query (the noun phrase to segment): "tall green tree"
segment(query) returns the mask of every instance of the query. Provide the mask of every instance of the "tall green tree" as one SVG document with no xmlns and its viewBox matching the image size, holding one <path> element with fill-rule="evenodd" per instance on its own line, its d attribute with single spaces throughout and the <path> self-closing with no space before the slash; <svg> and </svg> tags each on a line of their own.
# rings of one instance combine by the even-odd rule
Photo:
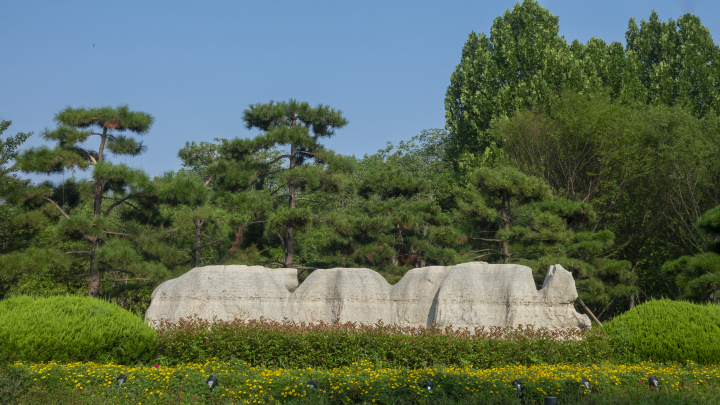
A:
<svg viewBox="0 0 720 405">
<path fill-rule="evenodd" d="M 277 237 L 281 246 L 283 260 L 272 261 L 284 267 L 298 267 L 295 261 L 297 232 L 303 230 L 314 217 L 312 209 L 308 204 L 314 204 L 318 202 L 305 196 L 313 190 L 321 189 L 327 192 L 337 191 L 345 172 L 350 168 L 349 161 L 326 149 L 318 141 L 333 136 L 336 130 L 347 125 L 348 121 L 342 116 L 342 112 L 323 105 L 312 107 L 307 102 L 299 102 L 292 99 L 286 102 L 254 104 L 244 111 L 243 119 L 248 129 L 258 128 L 265 133 L 253 139 L 236 139 L 223 145 L 222 155 L 236 161 L 247 160 L 251 152 L 266 152 L 285 144 L 289 149 L 279 156 L 261 163 L 262 171 L 257 174 L 261 176 L 273 175 L 273 184 L 268 184 L 273 199 L 279 203 L 270 215 L 266 227 L 266 235 L 271 238 Z M 273 164 L 286 159 L 286 164 L 274 174 Z M 237 173 L 248 173 L 246 170 Z"/>
<path fill-rule="evenodd" d="M 108 152 L 118 156 L 137 156 L 145 150 L 144 145 L 133 137 L 125 135 L 125 131 L 139 136 L 146 134 L 153 122 L 153 117 L 147 113 L 132 111 L 125 105 L 115 108 L 109 107 L 76 109 L 69 107 L 56 114 L 57 128 L 43 131 L 44 139 L 57 143 L 54 148 L 43 146 L 26 150 L 18 156 L 17 167 L 25 173 L 51 174 L 76 169 L 89 172 L 91 179 L 66 185 L 69 202 L 58 201 L 58 187 L 52 187 L 48 184 L 36 187 L 24 197 L 26 204 L 34 208 L 34 212 L 44 214 L 48 225 L 56 221 L 62 233 L 76 248 L 64 253 L 72 256 L 79 265 L 86 267 L 88 292 L 93 298 L 101 295 L 103 280 L 112 283 L 122 278 L 127 288 L 145 286 L 166 274 L 166 268 L 161 264 L 147 260 L 133 243 L 133 232 L 141 229 L 136 222 L 153 223 L 157 206 L 156 186 L 142 170 L 134 169 L 122 164 L 113 164 L 107 157 Z M 86 147 L 83 142 L 96 135 L 99 141 L 97 149 Z M 79 243 L 85 243 L 86 249 L 80 248 Z"/>
<path fill-rule="evenodd" d="M 675 20 L 661 21 L 657 13 L 653 10 L 648 21 L 642 20 L 639 27 L 634 18 L 630 19 L 626 35 L 627 68 L 624 76 L 627 98 L 635 98 L 640 102 L 654 105 L 685 106 L 697 117 L 702 117 L 711 112 L 717 115 L 720 111 L 720 48 L 714 42 L 707 27 L 702 25 L 698 16 L 686 14 Z"/>
<path fill-rule="evenodd" d="M 381 272 L 391 283 L 399 280 L 408 268 L 452 264 L 458 262 L 459 254 L 454 248 L 461 244 L 462 235 L 454 226 L 451 215 L 443 212 L 435 194 L 432 181 L 414 176 L 407 167 L 396 165 L 391 161 L 362 162 L 367 167 L 354 188 L 359 200 L 347 208 L 335 211 L 327 217 L 334 234 L 330 237 L 329 249 L 342 252 L 342 266 L 367 266 Z"/>
<path fill-rule="evenodd" d="M 182 171 L 177 173 L 166 173 L 160 180 L 161 186 L 157 192 L 161 202 L 171 205 L 177 209 L 173 219 L 174 228 L 159 231 L 163 233 L 174 236 L 183 246 L 180 250 L 189 253 L 192 265 L 196 267 L 206 263 L 206 259 L 219 259 L 220 253 L 212 254 L 212 247 L 221 248 L 229 230 L 229 224 L 223 220 L 229 215 L 220 207 L 214 204 L 213 190 L 208 186 L 208 182 L 192 172 Z"/>
<path fill-rule="evenodd" d="M 18 149 L 33 133 L 20 133 L 13 136 L 8 136 L 4 138 L 0 137 L 0 254 L 10 252 L 19 249 L 27 242 L 31 235 L 18 227 L 13 222 L 12 218 L 18 214 L 21 207 L 8 199 L 9 194 L 18 192 L 16 191 L 27 186 L 27 181 L 19 180 L 13 172 L 17 171 L 15 161 L 18 153 Z M 0 124 L 0 136 L 8 129 L 12 122 L 3 120 Z"/>
<path fill-rule="evenodd" d="M 472 32 L 463 48 L 460 62 L 451 76 L 445 99 L 447 128 L 451 136 L 450 156 L 462 163 L 473 159 L 472 155 L 482 155 L 493 142 L 484 135 L 493 118 L 509 114 L 518 109 L 548 104 L 555 95 L 569 89 L 582 89 L 597 78 L 588 77 L 565 40 L 558 35 L 558 19 L 535 1 L 525 0 L 494 20 L 489 36 Z"/>
<path fill-rule="evenodd" d="M 463 48 L 461 59 L 451 77 L 445 100 L 447 128 L 451 133 L 450 156 L 462 167 L 484 161 L 494 149 L 493 139 L 485 133 L 493 119 L 512 115 L 516 110 L 534 108 L 543 113 L 559 95 L 569 93 L 600 93 L 618 103 L 647 105 L 685 106 L 698 118 L 712 112 L 717 115 L 719 110 L 720 50 L 697 16 L 687 14 L 674 21 L 661 22 L 656 12 L 638 26 L 634 18 L 630 20 L 626 34 L 626 46 L 616 42 L 609 44 L 594 37 L 584 45 L 576 40 L 569 45 L 558 33 L 558 19 L 533 0 L 525 0 L 494 20 L 489 37 L 472 32 Z"/>
</svg>

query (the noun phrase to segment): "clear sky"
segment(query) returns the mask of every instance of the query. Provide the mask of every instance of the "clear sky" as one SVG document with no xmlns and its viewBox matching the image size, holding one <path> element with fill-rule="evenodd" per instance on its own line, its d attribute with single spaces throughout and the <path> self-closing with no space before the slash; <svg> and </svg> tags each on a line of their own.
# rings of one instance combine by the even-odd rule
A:
<svg viewBox="0 0 720 405">
<path fill-rule="evenodd" d="M 152 175 L 181 168 L 177 152 L 188 141 L 210 141 L 214 138 L 251 137 L 258 132 L 245 130 L 240 117 L 249 104 L 293 98 L 342 110 L 350 123 L 324 144 L 340 153 L 360 156 L 409 138 L 424 129 L 444 127 L 444 95 L 468 34 L 472 31 L 488 33 L 494 18 L 513 6 L 516 1 L 239 1 L 57 1 L 5 0 L 0 17 L 0 119 L 14 121 L 5 135 L 54 127 L 53 115 L 66 106 L 85 107 L 128 104 L 131 109 L 151 113 L 157 120 L 144 139 L 149 151 L 140 157 L 113 159 L 146 169 Z M 587 41 L 594 36 L 607 42 L 622 41 L 630 18 L 647 19 L 654 8 L 663 20 L 691 13 L 698 15 L 718 43 L 720 39 L 720 0 L 592 0 L 540 0 L 541 4 L 559 18 L 560 32 L 568 40 Z M 36 134 L 25 144 L 30 147 L 44 142 Z"/>
</svg>

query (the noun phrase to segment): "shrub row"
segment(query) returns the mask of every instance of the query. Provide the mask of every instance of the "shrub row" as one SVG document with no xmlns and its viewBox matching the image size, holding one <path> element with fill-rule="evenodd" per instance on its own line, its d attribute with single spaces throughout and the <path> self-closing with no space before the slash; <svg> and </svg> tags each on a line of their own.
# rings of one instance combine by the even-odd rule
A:
<svg viewBox="0 0 720 405">
<path fill-rule="evenodd" d="M 380 323 L 373 325 L 353 324 L 303 324 L 262 320 L 223 322 L 191 318 L 175 324 L 164 322 L 157 325 L 158 334 L 157 349 L 158 358 L 167 364 L 204 362 L 213 359 L 238 359 L 253 365 L 287 368 L 331 368 L 347 366 L 357 362 L 366 361 L 378 366 L 415 368 L 419 367 L 458 366 L 490 367 L 511 364 L 521 365 L 590 362 L 608 358 L 612 352 L 607 335 L 601 331 L 554 331 L 529 327 L 514 330 L 497 328 L 454 331 L 450 328 L 418 328 L 393 326 Z"/>
<path fill-rule="evenodd" d="M 253 366 L 292 368 L 333 368 L 347 366 L 364 361 L 379 367 L 406 367 L 471 366 L 483 368 L 510 365 L 593 363 L 609 360 L 618 363 L 637 363 L 641 361 L 691 361 L 701 364 L 720 364 L 720 309 L 716 306 L 706 306 L 667 300 L 649 301 L 607 323 L 604 329 L 559 331 L 526 327 L 521 329 L 481 328 L 454 331 L 450 328 L 416 328 L 388 325 L 336 324 L 303 324 L 262 320 L 210 321 L 192 318 L 173 324 L 161 321 L 153 330 L 137 316 L 111 303 L 86 297 L 53 297 L 47 298 L 17 297 L 0 302 L 0 364 L 15 361 L 37 362 L 48 361 L 70 362 L 83 361 L 115 362 L 125 364 L 155 360 L 166 365 L 203 362 L 215 359 L 244 361 Z"/>
</svg>

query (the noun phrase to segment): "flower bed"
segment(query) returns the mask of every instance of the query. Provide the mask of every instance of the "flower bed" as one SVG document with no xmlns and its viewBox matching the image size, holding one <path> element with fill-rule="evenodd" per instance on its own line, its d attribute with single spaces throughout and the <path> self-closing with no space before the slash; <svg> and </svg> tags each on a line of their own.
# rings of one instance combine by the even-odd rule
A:
<svg viewBox="0 0 720 405">
<path fill-rule="evenodd" d="M 204 363 L 171 367 L 159 366 L 122 366 L 114 364 L 81 363 L 63 364 L 52 363 L 32 364 L 16 363 L 3 370 L 22 381 L 25 390 L 40 389 L 70 391 L 92 403 L 235 403 L 286 403 L 290 402 L 313 403 L 415 403 L 425 401 L 460 401 L 470 399 L 492 403 L 512 403 L 518 397 L 512 380 L 519 379 L 523 384 L 524 402 L 541 401 L 545 395 L 569 398 L 598 395 L 617 399 L 653 395 L 681 396 L 694 403 L 713 403 L 720 398 L 720 366 L 701 366 L 691 363 L 682 366 L 645 363 L 634 365 L 575 365 L 511 366 L 486 369 L 443 367 L 413 369 L 399 368 L 376 368 L 365 362 L 331 370 L 303 369 L 270 369 L 263 367 L 250 367 L 246 363 L 209 361 Z M 211 374 L 217 377 L 220 386 L 211 391 L 205 382 Z M 659 389 L 655 390 L 648 385 L 648 379 L 652 374 L 659 379 Z M 116 377 L 122 373 L 129 378 L 121 387 L 117 386 Z M 584 376 L 590 381 L 592 393 L 587 392 L 581 381 Z M 421 388 L 427 380 L 434 382 L 434 389 L 430 391 Z M 316 390 L 307 386 L 309 379 L 318 383 Z"/>
</svg>

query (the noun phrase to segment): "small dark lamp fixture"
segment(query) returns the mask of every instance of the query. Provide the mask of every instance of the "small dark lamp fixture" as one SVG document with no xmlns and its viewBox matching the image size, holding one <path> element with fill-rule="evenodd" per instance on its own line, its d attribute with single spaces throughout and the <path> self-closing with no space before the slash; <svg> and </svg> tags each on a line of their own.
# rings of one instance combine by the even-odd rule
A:
<svg viewBox="0 0 720 405">
<path fill-rule="evenodd" d="M 117 379 L 117 386 L 120 387 L 123 383 L 127 381 L 127 376 L 124 374 L 120 374 Z"/>
<path fill-rule="evenodd" d="M 545 397 L 544 401 L 544 405 L 556 405 L 558 404 L 557 397 Z"/>
<path fill-rule="evenodd" d="M 311 380 L 307 382 L 307 387 L 313 389 L 317 389 L 318 387 L 316 382 L 312 380 Z"/>
<path fill-rule="evenodd" d="M 590 383 L 588 379 L 586 377 L 582 377 L 582 382 L 585 387 L 587 391 L 591 393 L 592 392 L 590 387 Z"/>
<path fill-rule="evenodd" d="M 433 382 L 428 380 L 424 383 L 423 388 L 424 389 L 428 391 L 433 391 L 431 390 L 435 387 L 434 386 Z"/>
<path fill-rule="evenodd" d="M 216 377 L 212 375 L 211 375 L 206 382 L 209 387 L 210 390 L 212 391 L 219 383 Z"/>
<path fill-rule="evenodd" d="M 650 386 L 655 389 L 658 389 L 659 387 L 659 382 L 656 376 L 651 376 L 648 381 Z"/>
<path fill-rule="evenodd" d="M 519 379 L 515 379 L 513 382 L 514 385 L 518 393 L 518 397 L 521 398 L 522 398 L 523 394 L 522 391 L 522 387 L 523 387 L 522 383 Z"/>
</svg>

